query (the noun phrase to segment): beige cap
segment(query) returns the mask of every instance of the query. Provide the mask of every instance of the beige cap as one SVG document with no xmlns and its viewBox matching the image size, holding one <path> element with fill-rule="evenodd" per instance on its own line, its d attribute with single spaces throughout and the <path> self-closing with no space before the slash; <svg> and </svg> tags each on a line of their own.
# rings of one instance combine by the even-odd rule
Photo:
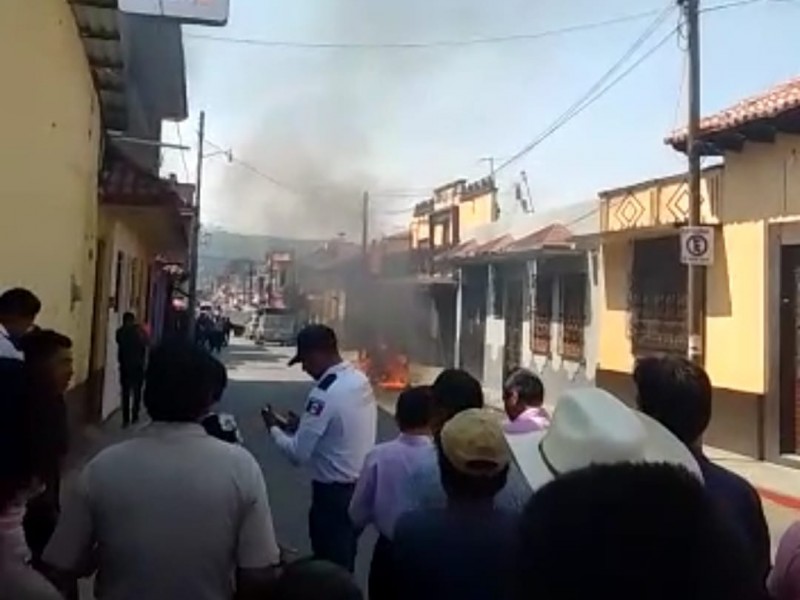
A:
<svg viewBox="0 0 800 600">
<path fill-rule="evenodd" d="M 457 414 L 446 423 L 440 433 L 440 440 L 443 453 L 456 470 L 468 475 L 485 476 L 497 474 L 508 465 L 511 459 L 511 452 L 505 439 L 499 415 L 485 409 L 468 409 Z"/>
</svg>

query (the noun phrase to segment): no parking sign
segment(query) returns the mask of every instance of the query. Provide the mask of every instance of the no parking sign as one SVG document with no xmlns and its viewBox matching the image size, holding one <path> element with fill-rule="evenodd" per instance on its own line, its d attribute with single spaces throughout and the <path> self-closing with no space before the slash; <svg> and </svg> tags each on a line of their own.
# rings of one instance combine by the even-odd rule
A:
<svg viewBox="0 0 800 600">
<path fill-rule="evenodd" d="M 682 227 L 680 231 L 681 255 L 681 263 L 688 265 L 709 266 L 713 264 L 714 258 L 714 228 L 709 226 L 698 226 L 696 227 Z"/>
</svg>

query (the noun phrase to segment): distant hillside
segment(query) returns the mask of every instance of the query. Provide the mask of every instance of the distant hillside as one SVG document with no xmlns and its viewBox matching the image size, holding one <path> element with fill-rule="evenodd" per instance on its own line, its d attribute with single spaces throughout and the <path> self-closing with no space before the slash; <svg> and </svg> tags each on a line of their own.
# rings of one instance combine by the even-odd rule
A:
<svg viewBox="0 0 800 600">
<path fill-rule="evenodd" d="M 260 261 L 264 259 L 267 252 L 279 250 L 293 251 L 297 254 L 302 256 L 318 248 L 322 241 L 316 240 L 300 240 L 271 236 L 249 235 L 233 233 L 220 229 L 209 229 L 204 236 L 204 242 L 200 249 L 199 255 L 201 272 L 205 276 L 214 276 L 222 272 L 229 262 L 236 259 L 248 259 Z"/>
</svg>

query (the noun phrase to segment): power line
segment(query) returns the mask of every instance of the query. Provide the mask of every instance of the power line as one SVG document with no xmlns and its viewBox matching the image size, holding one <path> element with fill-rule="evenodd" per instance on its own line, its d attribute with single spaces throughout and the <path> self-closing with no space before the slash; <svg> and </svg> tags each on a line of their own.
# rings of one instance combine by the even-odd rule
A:
<svg viewBox="0 0 800 600">
<path fill-rule="evenodd" d="M 658 11 L 650 11 L 635 13 L 605 20 L 572 25 L 560 28 L 525 34 L 479 37 L 460 40 L 437 40 L 426 42 L 306 42 L 282 40 L 271 40 L 251 38 L 242 38 L 201 34 L 183 34 L 187 38 L 217 42 L 266 47 L 283 48 L 361 50 L 368 49 L 417 49 L 459 47 L 479 45 L 491 45 L 535 40 L 592 30 L 639 20 L 653 15 Z"/>
<path fill-rule="evenodd" d="M 609 85 L 603 87 L 606 83 L 639 49 L 654 33 L 674 10 L 675 6 L 669 5 L 654 20 L 615 64 L 609 69 L 575 102 L 550 125 L 533 140 L 497 167 L 496 172 L 501 171 L 524 156 L 592 104 L 664 44 L 675 33 L 676 29 L 672 29 L 662 41 L 643 55 Z"/>
</svg>

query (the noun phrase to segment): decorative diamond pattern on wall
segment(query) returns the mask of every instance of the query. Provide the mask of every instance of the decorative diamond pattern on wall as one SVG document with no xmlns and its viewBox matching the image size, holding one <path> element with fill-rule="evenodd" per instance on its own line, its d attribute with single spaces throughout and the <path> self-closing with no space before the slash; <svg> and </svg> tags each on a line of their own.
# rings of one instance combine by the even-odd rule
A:
<svg viewBox="0 0 800 600">
<path fill-rule="evenodd" d="M 637 225 L 639 221 L 645 212 L 645 208 L 637 197 L 629 193 L 617 206 L 615 213 L 615 218 L 623 228 L 629 228 Z"/>
</svg>

